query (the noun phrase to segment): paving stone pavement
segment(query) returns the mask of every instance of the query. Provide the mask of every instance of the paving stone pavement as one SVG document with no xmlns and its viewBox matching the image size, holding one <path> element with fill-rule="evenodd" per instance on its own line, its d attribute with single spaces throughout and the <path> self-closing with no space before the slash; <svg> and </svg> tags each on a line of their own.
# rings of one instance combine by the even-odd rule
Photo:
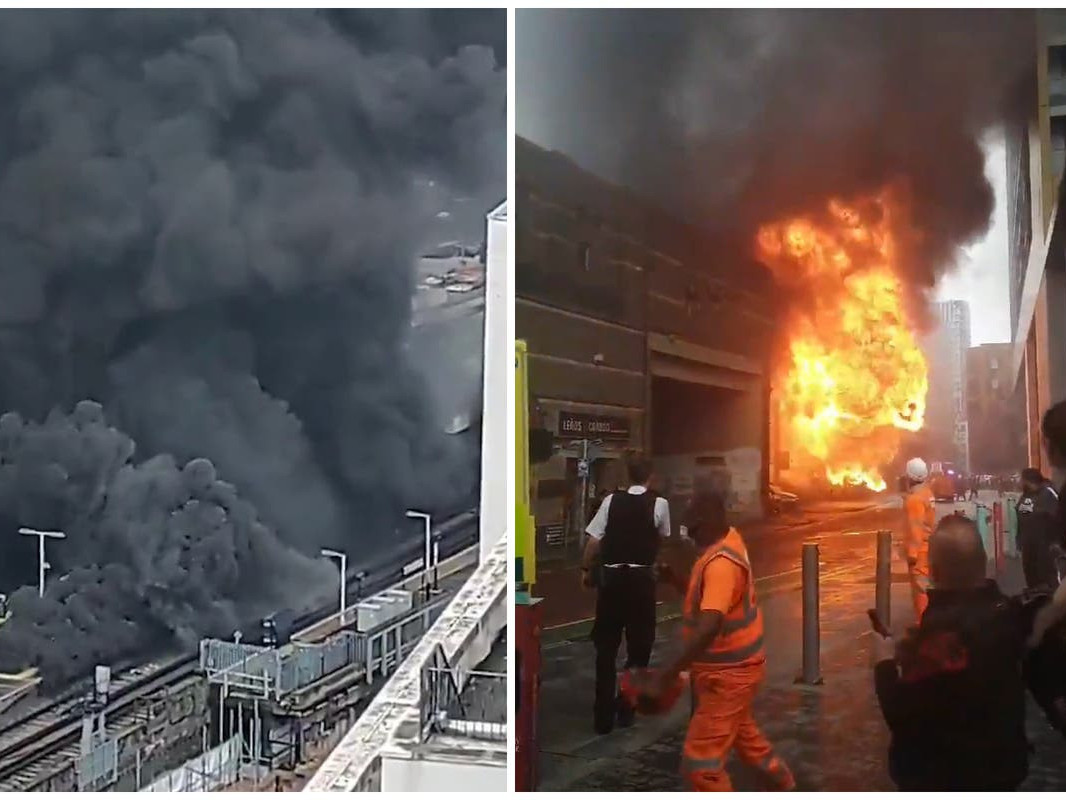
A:
<svg viewBox="0 0 1066 800">
<path fill-rule="evenodd" d="M 889 736 L 878 707 L 872 682 L 870 644 L 865 609 L 871 605 L 873 586 L 869 581 L 846 577 L 823 587 L 822 687 L 798 686 L 793 679 L 799 663 L 797 595 L 789 592 L 761 601 L 767 618 L 768 676 L 755 704 L 756 720 L 795 773 L 800 791 L 893 791 L 885 765 Z M 592 734 L 590 709 L 578 699 L 591 698 L 592 647 L 587 641 L 560 642 L 546 650 L 542 713 L 541 789 L 599 791 L 681 791 L 678 767 L 688 712 L 686 700 L 665 717 L 640 719 L 634 727 L 599 737 Z M 1027 728 L 1034 750 L 1029 777 L 1022 789 L 1039 791 L 1066 790 L 1066 741 L 1046 724 L 1038 708 L 1031 704 Z M 906 583 L 898 574 L 893 583 L 893 608 L 899 625 L 908 621 L 909 599 Z M 758 776 L 733 759 L 729 767 L 737 791 L 761 790 Z M 662 649 L 677 635 L 676 624 L 660 625 Z M 1017 564 L 1007 564 L 1006 589 L 1017 582 Z"/>
</svg>

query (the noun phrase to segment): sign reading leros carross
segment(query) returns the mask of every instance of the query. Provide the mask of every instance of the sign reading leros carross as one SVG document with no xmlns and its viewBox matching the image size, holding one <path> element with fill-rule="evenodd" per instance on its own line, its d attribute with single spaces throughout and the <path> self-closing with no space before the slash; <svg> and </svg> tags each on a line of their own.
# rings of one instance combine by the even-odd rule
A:
<svg viewBox="0 0 1066 800">
<path fill-rule="evenodd" d="M 515 345 L 516 462 L 515 469 L 515 578 L 518 591 L 527 591 L 535 582 L 535 523 L 530 511 L 530 463 L 527 364 L 527 350 L 525 341 L 516 340 Z"/>
<path fill-rule="evenodd" d="M 630 436 L 629 420 L 625 417 L 618 417 L 582 414 L 561 411 L 558 418 L 558 434 L 561 438 L 629 440 Z"/>
</svg>

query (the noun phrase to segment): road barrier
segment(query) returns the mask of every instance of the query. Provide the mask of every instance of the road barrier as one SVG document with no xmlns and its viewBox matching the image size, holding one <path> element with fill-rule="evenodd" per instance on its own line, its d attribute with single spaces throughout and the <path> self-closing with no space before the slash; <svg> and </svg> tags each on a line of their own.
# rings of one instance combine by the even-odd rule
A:
<svg viewBox="0 0 1066 800">
<path fill-rule="evenodd" d="M 877 532 L 876 551 L 875 599 L 875 609 L 879 619 L 887 629 L 891 629 L 891 597 L 892 575 L 892 534 L 890 530 L 880 530 Z"/>
<path fill-rule="evenodd" d="M 1017 540 L 1018 521 L 1017 508 L 1017 498 L 1008 495 L 1005 500 L 1005 524 L 1006 528 L 1005 543 L 1005 552 L 1008 557 L 1018 557 L 1020 553 Z"/>
<path fill-rule="evenodd" d="M 997 575 L 1002 569 L 1006 557 L 1017 558 L 1020 554 L 1017 542 L 1017 499 L 1008 495 L 1004 499 L 995 501 L 989 506 L 978 502 L 975 506 L 975 518 L 988 561 L 994 563 Z"/>
<path fill-rule="evenodd" d="M 999 575 L 1002 569 L 1004 553 L 1004 539 L 1005 535 L 1004 526 L 1004 507 L 1002 501 L 995 501 L 993 504 L 992 514 L 993 530 L 993 559 L 995 566 L 995 574 Z"/>
<path fill-rule="evenodd" d="M 820 671 L 820 630 L 819 607 L 819 545 L 815 543 L 804 543 L 802 550 L 802 627 L 803 631 L 802 650 L 802 673 L 798 682 L 810 685 L 817 685 L 823 683 Z"/>
<path fill-rule="evenodd" d="M 980 503 L 975 506 L 975 520 L 977 524 L 978 530 L 986 556 L 989 561 L 993 560 L 995 551 L 995 546 L 992 516 L 992 509 Z"/>
</svg>

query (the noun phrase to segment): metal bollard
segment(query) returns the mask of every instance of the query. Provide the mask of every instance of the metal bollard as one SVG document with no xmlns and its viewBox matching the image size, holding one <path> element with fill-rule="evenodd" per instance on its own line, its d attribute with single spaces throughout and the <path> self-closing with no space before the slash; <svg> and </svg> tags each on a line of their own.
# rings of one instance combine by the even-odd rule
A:
<svg viewBox="0 0 1066 800">
<path fill-rule="evenodd" d="M 891 591 L 892 569 L 892 534 L 890 530 L 878 530 L 877 535 L 875 599 L 875 609 L 879 619 L 886 628 L 891 628 Z"/>
<path fill-rule="evenodd" d="M 994 553 L 993 547 L 994 543 L 992 538 L 993 534 L 991 527 L 991 513 L 989 508 L 982 504 L 978 504 L 975 513 L 978 530 L 986 556 L 987 560 L 991 561 Z"/>
<path fill-rule="evenodd" d="M 1017 525 L 1018 521 L 1017 512 L 1017 499 L 1012 497 L 1007 500 L 1007 529 L 1008 533 L 1006 538 L 1008 545 L 1006 553 L 1013 558 L 1017 557 L 1021 554 L 1018 547 L 1017 532 Z"/>
<path fill-rule="evenodd" d="M 993 527 L 993 557 L 995 574 L 998 578 L 1002 568 L 1003 538 L 1003 505 L 1001 501 L 996 501 L 993 505 L 992 519 Z"/>
<path fill-rule="evenodd" d="M 810 685 L 817 685 L 822 683 L 820 667 L 819 575 L 819 545 L 815 543 L 804 543 L 802 551 L 802 622 L 803 630 L 802 653 L 802 674 L 799 682 Z"/>
</svg>

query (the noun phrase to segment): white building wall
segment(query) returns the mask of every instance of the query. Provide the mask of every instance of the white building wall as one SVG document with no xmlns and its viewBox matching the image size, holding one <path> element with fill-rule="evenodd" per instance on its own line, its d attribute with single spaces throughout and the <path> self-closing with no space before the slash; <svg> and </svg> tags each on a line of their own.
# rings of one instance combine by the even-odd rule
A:
<svg viewBox="0 0 1066 800">
<path fill-rule="evenodd" d="M 509 501 L 507 475 L 514 469 L 513 438 L 508 436 L 508 415 L 513 413 L 514 403 L 508 401 L 508 370 L 513 368 L 513 347 L 508 331 L 508 261 L 509 247 L 507 207 L 504 202 L 487 216 L 485 287 L 485 333 L 484 338 L 480 518 L 480 553 L 483 560 L 507 529 L 513 501 Z"/>
<path fill-rule="evenodd" d="M 483 764 L 470 764 L 422 759 L 417 760 L 382 756 L 381 791 L 420 792 L 500 792 L 505 790 L 507 783 L 506 767 Z"/>
</svg>

